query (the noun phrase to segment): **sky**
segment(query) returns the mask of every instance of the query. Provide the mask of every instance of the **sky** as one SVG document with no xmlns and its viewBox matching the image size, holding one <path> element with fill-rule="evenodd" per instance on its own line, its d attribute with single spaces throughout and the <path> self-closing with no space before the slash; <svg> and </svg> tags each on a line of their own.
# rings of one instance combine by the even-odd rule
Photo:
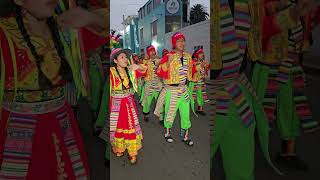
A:
<svg viewBox="0 0 320 180">
<path fill-rule="evenodd" d="M 121 25 L 123 19 L 123 15 L 125 15 L 125 19 L 127 15 L 138 15 L 138 12 L 139 8 L 143 6 L 148 0 L 110 0 L 110 16 L 111 20 L 110 23 L 111 29 L 120 30 L 124 29 L 123 28 L 122 23 Z M 210 0 L 190 0 L 190 4 L 191 8 L 194 4 L 200 4 L 204 5 L 207 9 L 207 10 L 209 14 Z"/>
</svg>

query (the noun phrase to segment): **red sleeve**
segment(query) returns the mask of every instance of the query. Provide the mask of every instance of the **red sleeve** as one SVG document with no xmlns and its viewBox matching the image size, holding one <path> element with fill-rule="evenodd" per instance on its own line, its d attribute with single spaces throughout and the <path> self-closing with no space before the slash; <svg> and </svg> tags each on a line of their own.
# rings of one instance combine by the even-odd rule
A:
<svg viewBox="0 0 320 180">
<path fill-rule="evenodd" d="M 145 77 L 146 77 L 148 73 L 147 74 L 148 70 L 148 66 L 147 68 L 144 72 L 138 71 L 134 72 L 136 73 L 136 78 Z"/>
<path fill-rule="evenodd" d="M 157 71 L 157 75 L 161 78 L 165 79 L 169 79 L 169 70 L 165 71 L 164 71 L 162 67 L 164 64 L 164 63 L 168 62 L 169 58 L 169 55 L 171 54 L 168 54 L 164 56 L 161 60 Z"/>
<path fill-rule="evenodd" d="M 198 61 L 192 60 L 192 78 L 197 71 L 196 68 L 196 62 Z"/>
<path fill-rule="evenodd" d="M 82 28 L 81 30 L 81 34 L 82 38 L 83 46 L 85 53 L 86 53 L 91 50 L 96 49 L 108 43 L 108 37 L 101 37 L 94 33 L 90 31 L 85 28 Z"/>
</svg>

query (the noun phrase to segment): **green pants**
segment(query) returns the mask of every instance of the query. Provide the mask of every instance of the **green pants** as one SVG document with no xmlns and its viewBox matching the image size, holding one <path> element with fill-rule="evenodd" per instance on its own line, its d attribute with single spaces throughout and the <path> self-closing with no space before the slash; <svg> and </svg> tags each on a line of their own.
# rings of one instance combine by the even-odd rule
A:
<svg viewBox="0 0 320 180">
<path fill-rule="evenodd" d="M 104 86 L 104 89 L 103 96 L 102 96 L 100 109 L 97 120 L 96 121 L 96 126 L 99 127 L 103 127 L 107 125 L 106 123 L 110 123 L 106 120 L 108 120 L 108 117 L 107 117 L 109 109 L 109 100 L 110 94 L 109 83 L 107 80 Z M 109 160 L 110 160 L 110 148 L 111 146 L 109 141 L 107 141 L 106 144 L 105 158 Z"/>
<path fill-rule="evenodd" d="M 195 93 L 194 91 L 194 87 L 198 84 L 200 83 L 193 82 L 189 82 L 189 89 L 192 93 L 194 99 L 195 97 L 198 105 L 199 106 L 203 106 L 204 104 L 204 99 L 202 89 L 202 87 L 198 85 L 198 87 Z"/>
<path fill-rule="evenodd" d="M 150 109 L 153 99 L 156 100 L 158 99 L 160 92 L 153 91 L 152 94 L 147 97 L 146 96 L 146 101 L 144 105 L 143 106 L 143 113 L 144 113 L 148 114 L 150 111 Z"/>
<path fill-rule="evenodd" d="M 142 81 L 142 79 L 138 79 L 138 97 L 141 97 L 142 93 L 143 86 Z"/>
<path fill-rule="evenodd" d="M 191 127 L 190 114 L 190 101 L 191 100 L 187 101 L 184 96 L 182 96 L 176 100 L 177 103 L 175 108 L 174 111 L 174 117 L 175 117 L 178 110 L 179 110 L 180 114 L 181 124 L 181 129 L 185 129 L 186 130 L 190 128 Z M 170 104 L 172 100 L 171 93 L 169 90 L 166 93 L 165 101 L 165 105 L 164 124 L 165 128 L 172 128 L 173 122 L 168 122 L 166 121 L 169 110 Z M 191 96 L 190 98 L 192 98 Z"/>
<path fill-rule="evenodd" d="M 300 122 L 296 113 L 293 92 L 293 86 L 292 75 L 290 75 L 289 80 L 286 84 L 281 84 L 280 88 L 278 92 L 276 100 L 277 108 L 277 115 L 276 119 L 277 125 L 278 130 L 282 139 L 294 139 L 300 135 Z M 256 90 L 258 96 L 261 100 L 265 97 L 270 69 L 268 66 L 259 64 L 257 63 L 254 68 L 252 80 L 252 83 Z"/>
<path fill-rule="evenodd" d="M 101 96 L 101 81 L 102 81 L 99 70 L 93 65 L 90 64 L 89 70 L 91 85 L 90 103 L 91 110 L 95 112 L 97 112 L 99 111 Z"/>
<path fill-rule="evenodd" d="M 255 140 L 254 135 L 255 129 L 257 126 L 260 142 L 261 148 L 265 157 L 272 167 L 274 167 L 271 162 L 269 155 L 268 149 L 269 133 L 269 129 L 267 119 L 261 104 L 255 100 L 251 94 L 244 86 L 240 86 L 251 108 L 255 114 L 256 120 L 254 124 L 247 128 L 242 124 L 241 119 L 237 111 L 236 105 L 232 102 L 229 107 L 228 112 L 226 116 L 220 115 L 216 115 L 212 141 L 211 157 L 215 158 L 214 157 L 216 152 L 220 147 L 222 154 L 223 165 L 225 172 L 226 176 L 226 180 L 254 180 L 254 164 Z"/>
<path fill-rule="evenodd" d="M 141 89 L 141 93 L 139 101 L 139 103 L 143 103 L 142 102 L 144 98 L 145 90 L 144 86 L 142 86 Z"/>
<path fill-rule="evenodd" d="M 102 127 L 108 122 L 106 122 L 109 109 L 109 96 L 110 92 L 109 85 L 108 81 L 106 81 L 104 86 L 103 95 L 102 95 L 100 108 L 97 120 L 96 121 L 96 126 L 101 127 Z"/>
</svg>

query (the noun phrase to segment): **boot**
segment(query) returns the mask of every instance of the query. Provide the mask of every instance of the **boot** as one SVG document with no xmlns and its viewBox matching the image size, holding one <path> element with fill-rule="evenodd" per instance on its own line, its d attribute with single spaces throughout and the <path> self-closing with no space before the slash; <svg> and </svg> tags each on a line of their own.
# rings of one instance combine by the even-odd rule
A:
<svg viewBox="0 0 320 180">
<path fill-rule="evenodd" d="M 181 129 L 181 133 L 182 143 L 183 141 L 186 145 L 191 146 L 193 146 L 194 142 L 190 139 L 189 134 L 189 130 L 187 130 Z"/>
<path fill-rule="evenodd" d="M 308 169 L 308 165 L 301 159 L 296 155 L 295 146 L 296 148 L 295 141 L 296 140 L 283 140 L 282 143 L 281 153 L 278 153 L 276 160 L 277 163 L 289 168 L 303 171 L 307 171 Z"/>
<path fill-rule="evenodd" d="M 171 136 L 171 128 L 165 128 L 165 136 L 164 136 L 166 141 L 169 143 L 172 143 L 173 142 L 173 138 Z"/>
<path fill-rule="evenodd" d="M 198 108 L 197 113 L 203 116 L 205 116 L 207 114 L 203 111 L 203 107 L 202 106 L 198 106 Z"/>
</svg>

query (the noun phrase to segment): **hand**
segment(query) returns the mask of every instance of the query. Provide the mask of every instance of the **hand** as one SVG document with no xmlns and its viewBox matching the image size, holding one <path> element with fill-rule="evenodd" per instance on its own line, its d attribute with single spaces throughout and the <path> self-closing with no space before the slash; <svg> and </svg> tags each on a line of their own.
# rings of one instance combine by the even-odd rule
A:
<svg viewBox="0 0 320 180">
<path fill-rule="evenodd" d="M 87 26 L 91 23 L 93 16 L 92 18 L 92 13 L 80 7 L 76 7 L 68 10 L 62 14 L 58 16 L 58 22 L 62 28 L 71 28 L 78 29 Z"/>
<path fill-rule="evenodd" d="M 140 68 L 140 66 L 136 64 L 133 64 L 127 68 L 129 68 L 129 70 L 134 71 L 141 69 Z"/>
</svg>

